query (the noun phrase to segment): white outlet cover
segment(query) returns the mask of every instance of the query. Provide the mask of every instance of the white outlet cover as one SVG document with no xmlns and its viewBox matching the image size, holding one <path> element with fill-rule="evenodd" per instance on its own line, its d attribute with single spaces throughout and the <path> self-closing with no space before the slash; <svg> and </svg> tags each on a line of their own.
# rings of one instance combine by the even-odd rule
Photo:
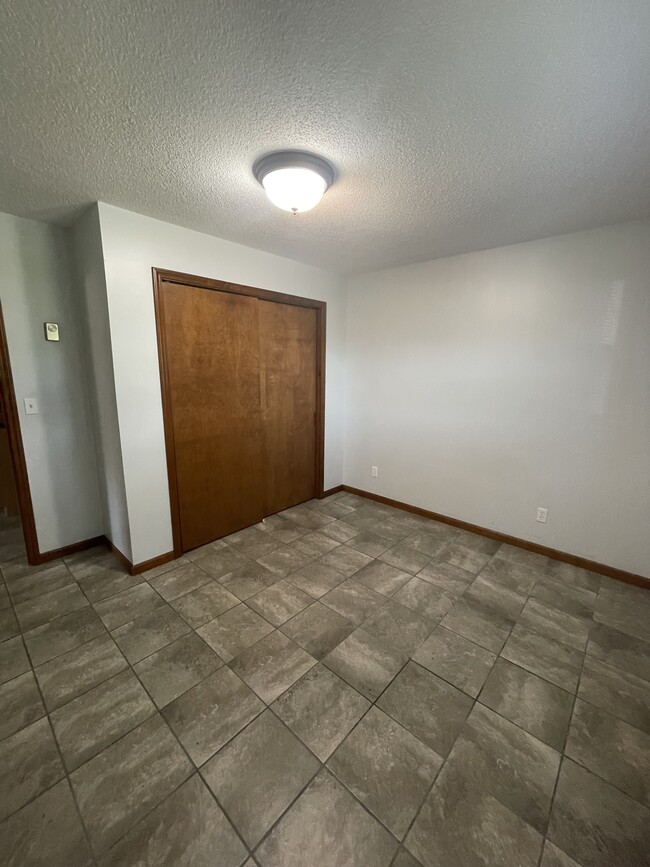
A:
<svg viewBox="0 0 650 867">
<path fill-rule="evenodd" d="M 38 404 L 36 398 L 24 398 L 24 405 L 26 414 L 38 414 Z"/>
<path fill-rule="evenodd" d="M 542 507 L 538 507 L 537 512 L 536 519 L 538 522 L 545 523 L 547 522 L 548 509 Z"/>
</svg>

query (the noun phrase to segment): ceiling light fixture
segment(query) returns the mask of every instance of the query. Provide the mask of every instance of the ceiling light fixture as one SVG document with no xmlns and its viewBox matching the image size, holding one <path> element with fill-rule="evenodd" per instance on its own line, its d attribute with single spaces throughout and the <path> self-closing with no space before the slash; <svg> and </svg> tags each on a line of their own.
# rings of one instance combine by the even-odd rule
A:
<svg viewBox="0 0 650 867">
<path fill-rule="evenodd" d="M 334 168 L 324 159 L 316 155 L 299 151 L 278 151 L 264 156 L 257 160 L 253 167 L 253 174 L 264 189 L 270 201 L 279 208 L 295 214 L 309 210 L 316 206 L 334 180 Z"/>
</svg>

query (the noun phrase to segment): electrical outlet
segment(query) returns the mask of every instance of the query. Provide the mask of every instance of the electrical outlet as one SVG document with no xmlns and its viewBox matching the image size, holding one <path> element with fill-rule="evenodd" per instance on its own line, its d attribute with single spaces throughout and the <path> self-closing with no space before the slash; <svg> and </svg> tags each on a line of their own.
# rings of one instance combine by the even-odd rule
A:
<svg viewBox="0 0 650 867">
<path fill-rule="evenodd" d="M 536 516 L 536 520 L 541 523 L 546 523 L 547 520 L 548 508 L 538 507 Z"/>
<path fill-rule="evenodd" d="M 378 467 L 376 466 L 372 466 L 371 469 L 371 477 L 376 478 L 378 477 Z"/>
</svg>

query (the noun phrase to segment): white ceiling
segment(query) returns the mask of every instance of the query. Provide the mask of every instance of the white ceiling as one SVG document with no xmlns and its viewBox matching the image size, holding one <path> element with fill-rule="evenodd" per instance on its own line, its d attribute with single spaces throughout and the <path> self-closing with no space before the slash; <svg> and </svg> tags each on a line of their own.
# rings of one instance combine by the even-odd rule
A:
<svg viewBox="0 0 650 867">
<path fill-rule="evenodd" d="M 98 200 L 325 267 L 349 273 L 521 241 L 650 215 L 650 1 L 641 0 L 194 0 L 4 0 L 0 17 L 0 211 L 69 223 L 89 201 Z M 317 210 L 295 217 L 273 208 L 252 177 L 251 164 L 264 151 L 287 147 L 312 150 L 332 160 L 340 176 Z"/>
</svg>

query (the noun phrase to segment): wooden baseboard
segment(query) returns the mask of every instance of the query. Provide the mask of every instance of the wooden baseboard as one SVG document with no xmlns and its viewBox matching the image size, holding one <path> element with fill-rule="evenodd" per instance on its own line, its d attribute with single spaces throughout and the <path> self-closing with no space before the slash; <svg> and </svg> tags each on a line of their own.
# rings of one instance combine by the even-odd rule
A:
<svg viewBox="0 0 650 867">
<path fill-rule="evenodd" d="M 37 562 L 33 565 L 36 565 L 75 554 L 94 547 L 102 545 L 107 545 L 108 541 L 105 536 L 101 535 L 62 547 L 44 552 L 39 552 Z"/>
<path fill-rule="evenodd" d="M 643 576 L 593 561 L 579 556 L 564 552 L 477 525 L 447 516 L 346 485 L 342 485 L 342 489 L 350 493 L 424 517 L 432 519 L 510 545 L 604 575 L 613 579 L 644 588 L 650 590 L 650 580 Z"/>
<path fill-rule="evenodd" d="M 164 564 L 172 561 L 176 558 L 173 551 L 168 552 L 137 564 L 133 564 L 114 544 L 109 543 L 112 552 L 128 572 L 131 575 L 136 575 L 157 567 Z"/>
<path fill-rule="evenodd" d="M 338 486 L 325 490 L 319 495 L 319 499 L 323 499 L 336 493 L 338 493 L 344 490 L 344 485 L 338 485 Z"/>
</svg>

